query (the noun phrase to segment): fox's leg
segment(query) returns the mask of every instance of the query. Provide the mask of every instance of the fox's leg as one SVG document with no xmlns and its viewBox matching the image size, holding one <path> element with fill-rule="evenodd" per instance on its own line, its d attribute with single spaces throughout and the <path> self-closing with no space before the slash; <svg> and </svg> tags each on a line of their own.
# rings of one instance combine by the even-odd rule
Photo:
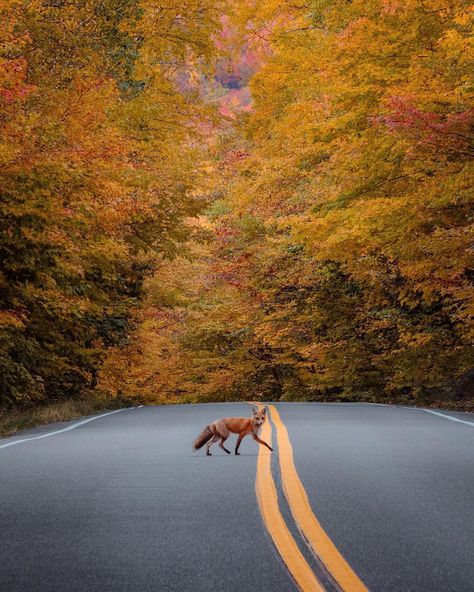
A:
<svg viewBox="0 0 474 592">
<path fill-rule="evenodd" d="M 206 445 L 206 453 L 207 455 L 211 455 L 210 448 L 211 445 L 219 440 L 219 436 L 217 434 L 213 434 L 215 435 L 210 439 Z"/>
<path fill-rule="evenodd" d="M 219 445 L 226 453 L 230 454 L 229 450 L 225 448 L 224 443 L 226 441 L 230 434 L 230 432 L 224 422 L 225 421 L 219 420 L 216 425 L 216 433 L 220 439 L 220 441 Z"/>
<path fill-rule="evenodd" d="M 254 440 L 261 444 L 266 446 L 270 451 L 273 451 L 273 448 L 269 446 L 266 442 L 260 439 L 257 435 L 258 434 L 252 433 L 252 436 Z"/>
<path fill-rule="evenodd" d="M 219 445 L 227 454 L 228 454 L 232 453 L 226 447 L 225 449 L 224 442 L 227 440 L 228 436 L 222 436 Z"/>
<path fill-rule="evenodd" d="M 235 448 L 235 455 L 239 455 L 240 454 L 238 451 L 239 448 L 242 441 L 246 434 L 240 434 L 238 437 L 238 439 Z"/>
</svg>

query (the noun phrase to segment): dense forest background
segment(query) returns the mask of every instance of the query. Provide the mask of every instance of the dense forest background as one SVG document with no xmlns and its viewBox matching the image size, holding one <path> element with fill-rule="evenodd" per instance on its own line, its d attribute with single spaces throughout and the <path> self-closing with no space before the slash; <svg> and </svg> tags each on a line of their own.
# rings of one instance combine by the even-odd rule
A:
<svg viewBox="0 0 474 592">
<path fill-rule="evenodd" d="M 44 402 L 89 397 L 153 403 L 246 399 L 337 400 L 469 405 L 474 389 L 473 275 L 474 81 L 473 8 L 464 0 L 316 0 L 305 3 L 192 0 L 153 2 L 134 0 L 0 0 L 0 409 L 9 410 Z"/>
</svg>

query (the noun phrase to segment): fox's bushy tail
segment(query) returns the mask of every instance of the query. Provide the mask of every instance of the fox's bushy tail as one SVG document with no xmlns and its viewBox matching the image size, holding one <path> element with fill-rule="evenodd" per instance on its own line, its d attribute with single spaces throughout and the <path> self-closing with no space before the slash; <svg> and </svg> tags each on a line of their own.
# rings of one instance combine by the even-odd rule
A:
<svg viewBox="0 0 474 592">
<path fill-rule="evenodd" d="M 196 450 L 200 449 L 205 444 L 211 439 L 213 435 L 211 431 L 210 427 L 208 424 L 201 433 L 196 439 L 193 444 L 193 448 Z"/>
</svg>

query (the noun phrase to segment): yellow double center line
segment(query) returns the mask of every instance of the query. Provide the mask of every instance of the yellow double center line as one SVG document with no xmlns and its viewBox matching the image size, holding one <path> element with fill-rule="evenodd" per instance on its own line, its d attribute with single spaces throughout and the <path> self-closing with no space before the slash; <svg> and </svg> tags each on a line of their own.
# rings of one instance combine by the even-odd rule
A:
<svg viewBox="0 0 474 592">
<path fill-rule="evenodd" d="M 296 523 L 313 552 L 324 565 L 341 590 L 345 592 L 368 592 L 366 587 L 340 553 L 320 524 L 312 510 L 305 490 L 294 465 L 293 451 L 287 430 L 275 406 L 269 405 L 272 419 L 276 427 L 281 475 L 284 493 Z M 300 589 L 304 592 L 325 591 L 300 551 L 284 520 L 279 508 L 277 492 L 271 470 L 271 455 L 266 448 L 260 447 L 257 465 L 256 490 L 260 510 L 266 527 L 274 542 L 279 553 Z M 262 427 L 262 438 L 270 443 L 272 430 L 269 420 Z"/>
<path fill-rule="evenodd" d="M 273 540 L 276 547 L 285 564 L 302 591 L 312 591 L 323 592 L 324 588 L 319 583 L 298 547 L 285 522 L 279 508 L 277 492 L 271 470 L 271 453 L 261 445 L 259 452 L 257 464 L 256 490 L 259 506 L 266 527 Z M 271 435 L 272 429 L 268 420 L 263 426 L 261 437 L 271 445 Z"/>
</svg>

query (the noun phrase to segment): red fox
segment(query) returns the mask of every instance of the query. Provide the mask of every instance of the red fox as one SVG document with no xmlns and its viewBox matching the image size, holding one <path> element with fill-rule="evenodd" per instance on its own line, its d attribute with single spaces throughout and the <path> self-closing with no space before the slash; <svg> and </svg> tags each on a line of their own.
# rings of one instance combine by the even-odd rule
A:
<svg viewBox="0 0 474 592">
<path fill-rule="evenodd" d="M 266 419 L 266 408 L 259 409 L 254 409 L 252 417 L 248 418 L 230 417 L 220 419 L 208 425 L 204 429 L 194 442 L 193 448 L 197 450 L 206 444 L 206 454 L 211 455 L 210 448 L 212 444 L 220 440 L 219 445 L 226 453 L 230 454 L 230 451 L 224 447 L 224 443 L 227 439 L 231 432 L 239 434 L 235 448 L 235 454 L 239 455 L 238 450 L 243 439 L 246 435 L 251 434 L 254 440 L 265 446 L 271 451 L 274 451 L 269 445 L 258 437 L 258 429 L 262 426 Z"/>
</svg>

